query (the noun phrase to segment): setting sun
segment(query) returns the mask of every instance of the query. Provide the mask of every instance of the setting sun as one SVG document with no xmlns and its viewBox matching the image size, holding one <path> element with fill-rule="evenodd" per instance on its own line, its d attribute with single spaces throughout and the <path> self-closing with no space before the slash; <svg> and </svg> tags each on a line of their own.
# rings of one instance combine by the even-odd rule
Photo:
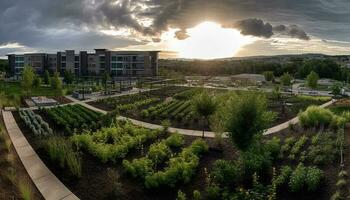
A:
<svg viewBox="0 0 350 200">
<path fill-rule="evenodd" d="M 179 57 L 184 58 L 188 58 L 209 59 L 218 58 L 231 57 L 243 46 L 251 43 L 255 41 L 253 37 L 241 35 L 239 31 L 235 29 L 229 28 L 224 28 L 219 24 L 212 22 L 204 22 L 192 28 L 186 30 L 189 37 L 184 40 L 173 43 L 173 48 L 179 52 Z"/>
</svg>

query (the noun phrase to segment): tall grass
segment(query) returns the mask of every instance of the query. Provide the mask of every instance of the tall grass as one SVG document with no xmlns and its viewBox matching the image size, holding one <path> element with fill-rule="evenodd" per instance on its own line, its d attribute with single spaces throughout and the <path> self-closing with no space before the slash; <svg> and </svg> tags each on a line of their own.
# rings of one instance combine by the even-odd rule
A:
<svg viewBox="0 0 350 200">
<path fill-rule="evenodd" d="M 21 180 L 18 184 L 18 188 L 20 192 L 21 196 L 24 200 L 29 200 L 33 199 L 33 196 L 32 189 L 29 183 L 26 181 Z"/>
<path fill-rule="evenodd" d="M 67 167 L 71 173 L 73 175 L 77 177 L 81 177 L 82 171 L 82 167 L 81 160 L 78 154 L 73 149 L 72 144 L 70 141 L 60 137 L 51 137 L 44 141 L 44 146 L 52 162 L 56 162 L 61 166 L 59 167 L 63 168 Z"/>
</svg>

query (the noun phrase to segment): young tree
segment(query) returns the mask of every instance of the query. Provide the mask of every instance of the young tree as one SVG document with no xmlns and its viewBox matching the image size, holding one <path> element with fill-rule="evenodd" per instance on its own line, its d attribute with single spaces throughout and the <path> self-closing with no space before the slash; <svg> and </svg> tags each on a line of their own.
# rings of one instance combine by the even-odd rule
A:
<svg viewBox="0 0 350 200">
<path fill-rule="evenodd" d="M 281 84 L 285 86 L 290 86 L 291 84 L 291 82 L 293 78 L 288 72 L 286 73 L 284 73 L 280 78 Z"/>
<path fill-rule="evenodd" d="M 249 150 L 257 140 L 262 135 L 264 130 L 268 127 L 273 120 L 276 115 L 271 112 L 267 112 L 267 102 L 266 97 L 260 94 L 254 94 L 247 94 L 236 100 L 231 102 L 231 109 L 228 110 L 227 130 L 230 138 L 237 148 L 243 151 Z"/>
<path fill-rule="evenodd" d="M 49 70 L 45 70 L 43 80 L 46 85 L 50 85 L 50 75 L 48 71 Z"/>
<path fill-rule="evenodd" d="M 338 82 L 336 83 L 332 86 L 332 93 L 334 96 L 338 96 L 342 94 L 341 93 L 342 88 L 340 83 Z"/>
<path fill-rule="evenodd" d="M 309 75 L 306 77 L 307 81 L 307 84 L 309 87 L 314 89 L 317 88 L 318 80 L 319 80 L 319 76 L 316 72 L 312 71 L 311 71 Z"/>
<path fill-rule="evenodd" d="M 263 74 L 265 78 L 266 81 L 273 81 L 274 79 L 274 75 L 273 71 L 266 71 L 264 72 L 263 73 Z"/>
<path fill-rule="evenodd" d="M 33 82 L 33 86 L 36 88 L 40 87 L 41 83 L 41 78 L 37 75 L 35 75 L 34 78 Z"/>
<path fill-rule="evenodd" d="M 64 73 L 64 82 L 67 84 L 72 84 L 74 79 L 74 75 L 73 74 L 70 70 L 66 70 Z"/>
<path fill-rule="evenodd" d="M 59 95 L 63 94 L 62 93 L 62 82 L 59 76 L 59 73 L 57 72 L 55 72 L 53 77 L 52 78 L 51 83 L 51 87 L 56 90 Z"/>
<path fill-rule="evenodd" d="M 104 72 L 102 76 L 102 80 L 104 85 L 105 91 L 107 94 L 107 82 L 111 80 L 111 78 L 108 72 Z"/>
<path fill-rule="evenodd" d="M 28 67 L 25 67 L 22 73 L 22 79 L 21 84 L 22 88 L 26 91 L 28 97 L 29 95 L 29 93 L 33 85 L 35 75 L 34 71 L 32 67 L 26 66 Z"/>
<path fill-rule="evenodd" d="M 207 91 L 203 90 L 203 92 L 195 97 L 193 101 L 194 108 L 197 114 L 203 118 L 203 132 L 202 136 L 204 139 L 205 125 L 206 127 L 209 123 L 209 117 L 213 114 L 214 114 L 217 108 L 217 104 L 214 98 L 210 95 L 209 95 Z"/>
</svg>

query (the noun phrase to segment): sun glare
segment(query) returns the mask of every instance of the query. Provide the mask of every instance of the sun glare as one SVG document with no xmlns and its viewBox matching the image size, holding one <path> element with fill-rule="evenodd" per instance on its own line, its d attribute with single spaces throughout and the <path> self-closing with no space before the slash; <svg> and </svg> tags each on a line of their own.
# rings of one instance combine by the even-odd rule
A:
<svg viewBox="0 0 350 200">
<path fill-rule="evenodd" d="M 241 35 L 239 31 L 235 29 L 229 28 L 224 28 L 219 24 L 212 22 L 204 22 L 192 28 L 187 29 L 187 33 L 190 37 L 184 40 L 178 40 L 172 44 L 174 49 L 179 52 L 179 57 L 184 58 L 212 59 L 217 58 L 231 57 L 235 55 L 240 48 L 245 45 L 249 44 L 255 41 L 254 37 L 245 36 Z"/>
</svg>

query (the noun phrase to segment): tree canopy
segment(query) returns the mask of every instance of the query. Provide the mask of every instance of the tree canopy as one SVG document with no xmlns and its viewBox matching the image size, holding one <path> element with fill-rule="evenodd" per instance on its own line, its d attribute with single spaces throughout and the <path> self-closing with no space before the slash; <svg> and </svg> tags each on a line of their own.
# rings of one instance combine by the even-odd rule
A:
<svg viewBox="0 0 350 200">
<path fill-rule="evenodd" d="M 228 118 L 226 126 L 228 131 L 229 136 L 232 141 L 237 148 L 243 151 L 249 150 L 252 146 L 257 138 L 258 138 L 262 135 L 264 130 L 269 127 L 270 123 L 274 120 L 275 114 L 267 111 L 267 102 L 266 97 L 262 94 L 254 93 L 252 94 L 245 94 L 240 98 L 230 102 L 230 106 L 228 110 Z"/>
<path fill-rule="evenodd" d="M 29 66 L 25 66 L 27 67 L 24 67 L 24 69 L 22 73 L 22 77 L 21 84 L 22 87 L 26 92 L 28 96 L 31 89 L 33 87 L 34 77 L 35 79 L 35 74 L 33 68 Z"/>
<path fill-rule="evenodd" d="M 319 76 L 316 72 L 312 71 L 311 71 L 309 75 L 306 78 L 307 83 L 308 87 L 313 88 L 313 89 L 317 88 L 319 77 Z"/>
</svg>

